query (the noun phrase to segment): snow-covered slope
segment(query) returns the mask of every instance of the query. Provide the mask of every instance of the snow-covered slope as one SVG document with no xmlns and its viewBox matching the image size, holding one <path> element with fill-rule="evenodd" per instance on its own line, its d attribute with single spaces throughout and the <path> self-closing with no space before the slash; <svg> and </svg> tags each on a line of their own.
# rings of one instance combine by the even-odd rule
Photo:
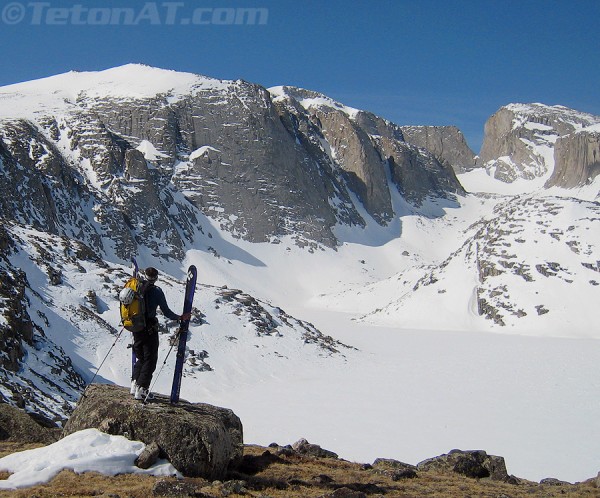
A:
<svg viewBox="0 0 600 498">
<path fill-rule="evenodd" d="M 441 262 L 406 270 L 385 281 L 354 291 L 347 290 L 334 300 L 347 306 L 358 306 L 361 300 L 365 313 L 361 319 L 370 323 L 407 328 L 468 330 L 494 330 L 500 332 L 532 333 L 544 336 L 589 337 L 599 338 L 593 324 L 595 311 L 592 303 L 600 299 L 600 263 L 597 259 L 600 249 L 600 241 L 596 229 L 600 220 L 600 207 L 595 203 L 566 198 L 534 196 L 528 195 L 499 201 L 491 213 L 464 231 L 465 242 Z"/>
<path fill-rule="evenodd" d="M 112 99 L 120 101 L 141 100 L 155 97 L 161 95 L 173 102 L 195 92 L 210 90 L 227 90 L 234 82 L 220 80 L 199 75 L 155 68 L 138 64 L 128 64 L 123 66 L 95 72 L 71 72 L 33 81 L 0 87 L 0 119 L 33 119 L 46 115 L 64 114 L 85 105 L 86 101 L 97 99 Z"/>
<path fill-rule="evenodd" d="M 107 354 L 115 346 L 97 379 L 128 385 L 131 373 L 130 353 L 127 347 L 131 336 L 119 326 L 118 292 L 129 276 L 129 269 L 107 263 L 97 257 L 84 245 L 31 229 L 9 224 L 3 238 L 13 245 L 10 255 L 1 262 L 4 284 L 22 293 L 21 309 L 14 311 L 14 303 L 4 298 L 9 306 L 3 306 L 0 325 L 5 334 L 11 334 L 15 324 L 15 314 L 22 319 L 21 336 L 15 335 L 5 347 L 0 386 L 3 400 L 60 423 L 69 413 L 82 391 L 85 381 L 89 382 Z M 222 386 L 235 382 L 223 365 L 229 363 L 239 364 L 236 375 L 263 363 L 270 376 L 288 368 L 290 363 L 317 368 L 322 361 L 345 362 L 345 353 L 351 353 L 353 349 L 323 334 L 312 325 L 294 318 L 281 309 L 256 299 L 240 290 L 199 284 L 187 353 L 186 377 L 196 378 L 200 372 L 210 371 Z M 164 273 L 161 284 L 173 309 L 180 309 L 183 298 L 183 283 Z M 161 358 L 165 358 L 169 349 L 168 333 L 175 333 L 174 325 L 163 322 Z M 167 389 L 171 374 L 164 374 L 157 387 Z M 186 381 L 181 395 L 194 391 L 194 384 Z M 23 328 L 30 328 L 30 337 L 23 332 Z M 173 364 L 164 367 L 171 372 Z"/>
</svg>

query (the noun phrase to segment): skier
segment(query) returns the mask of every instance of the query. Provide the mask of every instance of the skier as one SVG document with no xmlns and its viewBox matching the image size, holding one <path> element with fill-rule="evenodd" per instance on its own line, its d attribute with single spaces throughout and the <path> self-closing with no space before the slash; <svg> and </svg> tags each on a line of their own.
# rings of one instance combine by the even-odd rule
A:
<svg viewBox="0 0 600 498">
<path fill-rule="evenodd" d="M 146 327 L 141 332 L 133 332 L 133 349 L 136 356 L 136 362 L 133 369 L 131 392 L 137 400 L 145 399 L 148 395 L 152 376 L 156 368 L 158 357 L 159 340 L 158 329 L 158 320 L 156 316 L 157 308 L 161 309 L 162 313 L 169 319 L 182 321 L 191 319 L 191 312 L 183 315 L 178 315 L 169 308 L 163 291 L 154 284 L 158 278 L 158 269 L 149 266 L 144 272 L 147 282 L 147 286 L 144 295 L 146 314 Z"/>
</svg>

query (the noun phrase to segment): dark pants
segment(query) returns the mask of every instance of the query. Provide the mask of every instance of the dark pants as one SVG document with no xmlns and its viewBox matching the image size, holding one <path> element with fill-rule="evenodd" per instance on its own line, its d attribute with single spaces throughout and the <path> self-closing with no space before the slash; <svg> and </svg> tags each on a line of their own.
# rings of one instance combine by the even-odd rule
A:
<svg viewBox="0 0 600 498">
<path fill-rule="evenodd" d="M 152 326 L 142 331 L 133 333 L 134 342 L 133 347 L 136 357 L 136 362 L 133 368 L 132 380 L 135 380 L 137 385 L 146 389 L 149 389 L 152 377 L 157 365 L 159 342 L 158 327 Z"/>
</svg>

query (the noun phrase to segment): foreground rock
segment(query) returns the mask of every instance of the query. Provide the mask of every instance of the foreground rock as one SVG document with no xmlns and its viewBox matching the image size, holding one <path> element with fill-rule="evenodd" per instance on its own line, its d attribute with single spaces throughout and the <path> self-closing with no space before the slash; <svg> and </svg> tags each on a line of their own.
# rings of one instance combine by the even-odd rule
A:
<svg viewBox="0 0 600 498">
<path fill-rule="evenodd" d="M 243 431 L 241 421 L 231 410 L 204 404 L 181 401 L 176 405 L 171 405 L 167 397 L 157 396 L 145 406 L 133 399 L 126 388 L 110 385 L 96 384 L 89 387 L 65 426 L 63 436 L 88 428 L 95 428 L 103 432 L 114 435 L 123 435 L 129 439 L 141 441 L 149 445 L 156 443 L 160 449 L 160 456 L 167 459 L 184 475 L 190 477 L 203 477 L 207 479 L 221 479 L 241 461 L 243 454 Z"/>
</svg>

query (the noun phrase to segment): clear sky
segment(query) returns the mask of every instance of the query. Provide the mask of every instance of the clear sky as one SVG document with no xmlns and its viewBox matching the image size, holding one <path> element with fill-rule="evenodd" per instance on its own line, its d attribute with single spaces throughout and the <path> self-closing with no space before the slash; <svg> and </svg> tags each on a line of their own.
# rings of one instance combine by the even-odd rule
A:
<svg viewBox="0 0 600 498">
<path fill-rule="evenodd" d="M 600 115 L 600 0 L 408 0 L 374 1 L 346 0 L 179 0 L 139 1 L 117 0 L 0 1 L 0 86 L 74 70 L 99 70 L 134 62 L 226 79 L 244 79 L 266 86 L 293 85 L 319 91 L 353 107 L 369 110 L 399 124 L 457 125 L 464 132 L 471 147 L 478 153 L 485 120 L 501 106 L 513 102 L 538 102 L 563 105 Z M 254 19 L 243 13 L 243 8 L 253 9 Z"/>
</svg>

